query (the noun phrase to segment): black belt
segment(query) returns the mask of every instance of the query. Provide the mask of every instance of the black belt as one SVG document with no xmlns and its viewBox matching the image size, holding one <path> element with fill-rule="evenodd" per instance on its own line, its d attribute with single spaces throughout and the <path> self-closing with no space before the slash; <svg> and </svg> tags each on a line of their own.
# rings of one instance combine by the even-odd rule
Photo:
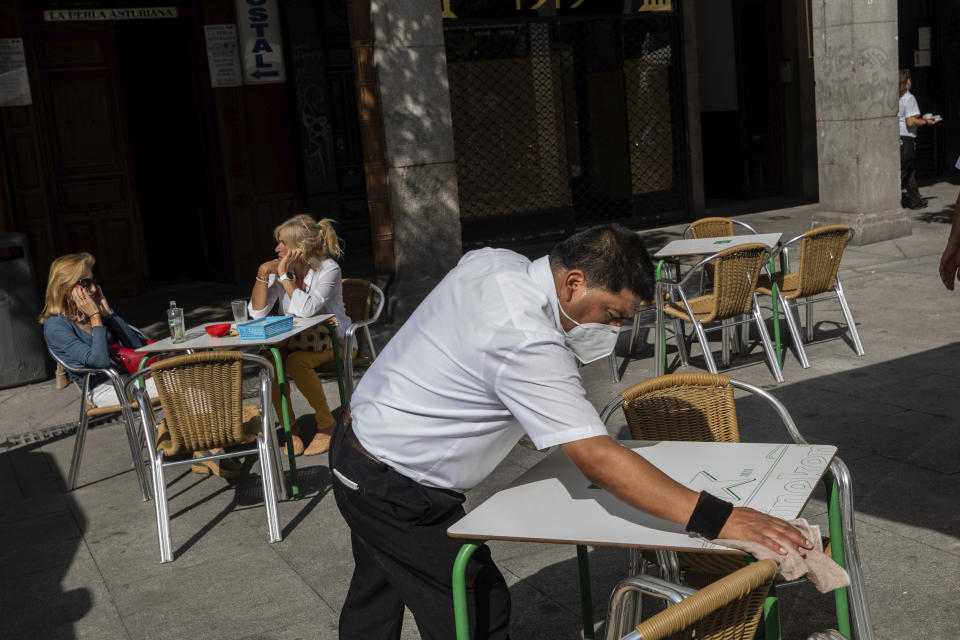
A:
<svg viewBox="0 0 960 640">
<path fill-rule="evenodd" d="M 388 466 L 367 450 L 362 445 L 348 424 L 347 428 L 346 437 L 354 448 L 356 450 L 370 460 L 378 464 L 390 468 Z"/>
</svg>

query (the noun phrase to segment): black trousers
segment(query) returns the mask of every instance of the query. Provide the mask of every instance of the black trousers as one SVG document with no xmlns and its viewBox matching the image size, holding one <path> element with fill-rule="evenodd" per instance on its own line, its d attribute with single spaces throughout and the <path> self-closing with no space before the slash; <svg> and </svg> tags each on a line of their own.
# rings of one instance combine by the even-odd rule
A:
<svg viewBox="0 0 960 640">
<path fill-rule="evenodd" d="M 907 200 L 914 202 L 921 198 L 916 181 L 915 161 L 916 149 L 916 137 L 900 136 L 900 143 L 901 185 L 901 189 L 905 189 L 907 193 Z"/>
<path fill-rule="evenodd" d="M 339 622 L 340 640 L 399 639 L 405 605 L 412 611 L 423 640 L 452 640 L 455 636 L 452 590 L 452 571 L 455 558 L 464 541 L 448 537 L 445 530 L 465 514 L 462 505 L 465 497 L 457 492 L 426 487 L 365 456 L 345 437 L 349 426 L 338 423 L 331 444 L 331 467 L 358 486 L 354 490 L 334 474 L 333 489 L 339 510 L 350 527 L 355 568 Z M 481 546 L 471 558 L 466 571 L 467 598 L 473 639 L 500 639 L 509 637 L 510 595 L 504 579 L 494 563 L 486 546 Z"/>
</svg>

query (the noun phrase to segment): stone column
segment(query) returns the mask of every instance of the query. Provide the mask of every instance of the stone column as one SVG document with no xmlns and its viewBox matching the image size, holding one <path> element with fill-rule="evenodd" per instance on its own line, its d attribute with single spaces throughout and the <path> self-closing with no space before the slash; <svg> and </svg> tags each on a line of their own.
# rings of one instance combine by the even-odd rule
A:
<svg viewBox="0 0 960 640">
<path fill-rule="evenodd" d="M 392 292 L 396 301 L 395 317 L 403 319 L 458 260 L 462 251 L 458 196 L 444 38 L 440 3 L 435 0 L 371 0 L 371 10 L 374 32 L 374 46 L 383 121 L 386 163 L 397 277 Z"/>
<path fill-rule="evenodd" d="M 820 211 L 814 218 L 814 225 L 837 223 L 849 224 L 854 230 L 853 244 L 864 244 L 910 235 L 910 219 L 900 205 L 899 140 L 897 119 L 898 85 L 897 0 L 811 0 L 817 119 Z"/>
</svg>

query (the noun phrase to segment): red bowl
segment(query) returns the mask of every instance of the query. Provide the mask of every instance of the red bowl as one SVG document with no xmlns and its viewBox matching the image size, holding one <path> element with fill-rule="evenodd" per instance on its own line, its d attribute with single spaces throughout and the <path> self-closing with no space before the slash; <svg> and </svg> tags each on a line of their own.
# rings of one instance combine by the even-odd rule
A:
<svg viewBox="0 0 960 640">
<path fill-rule="evenodd" d="M 212 337 L 221 337 L 226 335 L 230 332 L 231 328 L 231 323 L 222 323 L 220 324 L 216 324 L 210 325 L 205 327 L 205 331 Z"/>
</svg>

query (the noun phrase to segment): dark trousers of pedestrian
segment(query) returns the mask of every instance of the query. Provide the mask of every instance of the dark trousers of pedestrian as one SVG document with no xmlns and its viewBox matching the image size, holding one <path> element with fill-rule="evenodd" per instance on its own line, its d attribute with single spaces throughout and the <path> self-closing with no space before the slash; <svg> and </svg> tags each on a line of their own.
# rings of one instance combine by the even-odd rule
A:
<svg viewBox="0 0 960 640">
<path fill-rule="evenodd" d="M 915 162 L 916 150 L 916 138 L 908 136 L 900 136 L 900 145 L 901 183 L 901 189 L 907 191 L 903 202 L 907 206 L 916 206 L 924 203 L 920 195 L 916 180 Z"/>
<path fill-rule="evenodd" d="M 340 640 L 400 639 L 405 604 L 413 614 L 423 640 L 451 640 L 456 637 L 452 593 L 452 570 L 456 556 L 464 541 L 447 536 L 446 529 L 465 515 L 462 505 L 465 496 L 454 491 L 425 487 L 361 452 L 347 436 L 350 421 L 345 424 L 338 423 L 331 444 L 331 466 L 336 472 L 332 480 L 337 506 L 350 528 L 355 568 L 339 622 Z M 466 574 L 467 597 L 472 639 L 498 640 L 509 637 L 510 595 L 503 577 L 494 563 L 487 546 L 480 546 L 468 562 Z"/>
</svg>

